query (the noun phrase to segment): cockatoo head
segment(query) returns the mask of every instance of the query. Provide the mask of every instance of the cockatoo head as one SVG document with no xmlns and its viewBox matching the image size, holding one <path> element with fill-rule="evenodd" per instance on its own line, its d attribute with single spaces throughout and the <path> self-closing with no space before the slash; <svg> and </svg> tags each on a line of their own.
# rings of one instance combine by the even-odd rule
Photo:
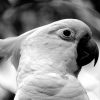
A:
<svg viewBox="0 0 100 100">
<path fill-rule="evenodd" d="M 19 41 L 21 37 L 25 37 L 22 40 L 20 47 L 21 48 L 20 53 L 21 57 L 19 63 L 19 67 L 26 66 L 31 70 L 42 70 L 49 71 L 54 70 L 52 71 L 57 71 L 64 74 L 69 73 L 76 75 L 77 75 L 81 68 L 83 66 L 89 63 L 94 59 L 95 59 L 95 64 L 96 64 L 98 57 L 98 48 L 96 44 L 92 38 L 92 33 L 89 27 L 83 22 L 79 20 L 75 19 L 63 19 L 65 20 L 61 20 L 38 28 L 33 31 L 35 32 L 29 32 L 32 34 L 28 34 L 26 37 L 25 35 L 19 36 Z M 42 66 L 38 68 L 33 67 L 35 66 L 34 65 L 38 66 Z"/>
</svg>

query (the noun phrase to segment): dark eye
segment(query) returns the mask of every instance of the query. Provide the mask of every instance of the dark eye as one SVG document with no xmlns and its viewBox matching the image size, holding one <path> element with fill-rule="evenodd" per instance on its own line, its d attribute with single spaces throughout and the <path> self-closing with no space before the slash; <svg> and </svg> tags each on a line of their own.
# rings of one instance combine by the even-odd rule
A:
<svg viewBox="0 0 100 100">
<path fill-rule="evenodd" d="M 70 40 L 74 39 L 74 35 L 75 35 L 73 31 L 70 29 L 61 29 L 57 31 L 57 33 L 61 38 L 66 40 Z"/>
<path fill-rule="evenodd" d="M 68 37 L 69 36 L 71 35 L 71 31 L 69 30 L 64 30 L 63 33 L 63 35 Z"/>
</svg>

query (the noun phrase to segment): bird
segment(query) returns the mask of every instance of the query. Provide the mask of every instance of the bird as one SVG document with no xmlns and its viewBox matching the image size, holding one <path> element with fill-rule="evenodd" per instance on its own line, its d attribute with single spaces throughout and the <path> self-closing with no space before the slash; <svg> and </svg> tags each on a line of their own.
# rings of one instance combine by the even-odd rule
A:
<svg viewBox="0 0 100 100">
<path fill-rule="evenodd" d="M 93 59 L 94 61 L 94 67 L 98 60 L 99 51 L 96 43 L 92 37 L 92 32 L 88 25 L 83 22 L 83 21 L 76 19 L 62 19 L 40 27 L 33 29 L 18 36 L 4 39 L 0 39 L 0 47 L 1 67 L 6 61 L 10 60 L 8 61 L 13 65 L 15 69 L 17 74 L 15 78 L 16 78 L 16 90 L 14 87 L 15 96 L 14 100 L 89 100 L 89 98 L 86 91 L 78 79 L 78 75 L 81 70 L 82 66 L 86 65 L 92 61 Z M 4 86 L 5 88 L 5 82 L 1 85 Z M 6 88 L 10 89 L 9 88 L 9 86 L 6 86 Z M 12 88 L 11 85 L 10 88 Z"/>
</svg>

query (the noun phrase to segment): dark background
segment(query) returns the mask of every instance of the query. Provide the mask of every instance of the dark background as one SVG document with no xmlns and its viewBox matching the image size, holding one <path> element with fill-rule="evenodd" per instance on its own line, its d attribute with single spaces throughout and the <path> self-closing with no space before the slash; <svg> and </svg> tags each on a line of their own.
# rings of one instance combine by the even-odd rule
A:
<svg viewBox="0 0 100 100">
<path fill-rule="evenodd" d="M 98 0 L 0 0 L 0 38 L 4 38 L 12 36 L 16 36 L 22 34 L 22 33 L 39 26 L 50 23 L 54 21 L 66 18 L 76 18 L 81 20 L 87 23 L 91 28 L 95 37 L 100 38 L 100 32 L 99 34 L 100 28 L 100 14 L 99 16 L 100 10 L 100 1 Z"/>
</svg>

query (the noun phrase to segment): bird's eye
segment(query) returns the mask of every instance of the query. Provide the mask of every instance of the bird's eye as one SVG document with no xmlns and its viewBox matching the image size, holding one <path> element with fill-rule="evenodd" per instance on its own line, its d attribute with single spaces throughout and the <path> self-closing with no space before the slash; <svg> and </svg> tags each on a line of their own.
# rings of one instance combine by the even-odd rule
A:
<svg viewBox="0 0 100 100">
<path fill-rule="evenodd" d="M 69 30 L 64 30 L 63 33 L 64 36 L 67 37 L 71 35 L 71 31 Z"/>
<path fill-rule="evenodd" d="M 61 29 L 57 31 L 57 33 L 61 38 L 66 40 L 70 40 L 74 39 L 74 35 L 75 35 L 73 31 L 70 29 Z"/>
</svg>

